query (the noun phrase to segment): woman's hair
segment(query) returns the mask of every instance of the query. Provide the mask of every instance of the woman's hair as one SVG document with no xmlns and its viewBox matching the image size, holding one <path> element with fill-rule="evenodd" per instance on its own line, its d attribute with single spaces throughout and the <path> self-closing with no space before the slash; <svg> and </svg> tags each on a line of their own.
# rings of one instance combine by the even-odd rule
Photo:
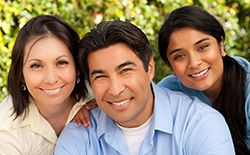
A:
<svg viewBox="0 0 250 155">
<path fill-rule="evenodd" d="M 77 57 L 79 42 L 80 41 L 78 33 L 67 23 L 61 19 L 55 16 L 49 15 L 39 15 L 26 23 L 20 31 L 16 39 L 12 52 L 11 58 L 12 62 L 11 64 L 7 82 L 7 88 L 12 98 L 14 109 L 15 118 L 16 118 L 26 112 L 29 104 L 29 96 L 30 96 L 28 91 L 21 88 L 25 83 L 23 74 L 23 70 L 24 54 L 26 45 L 33 39 L 41 37 L 46 37 L 50 35 L 54 36 L 63 42 L 67 46 L 73 57 L 75 64 L 76 70 L 80 70 L 77 61 Z M 87 92 L 85 82 L 81 82 L 76 84 L 74 89 L 71 94 L 77 101 L 82 97 L 85 98 Z M 81 71 L 78 76 L 82 81 L 86 81 Z"/>
<path fill-rule="evenodd" d="M 221 112 L 225 119 L 230 129 L 234 144 L 235 148 L 237 154 L 249 154 L 245 141 L 246 135 L 246 126 L 245 103 L 245 90 L 246 74 L 244 69 L 232 58 L 228 56 L 222 57 L 224 68 L 223 77 L 222 90 L 219 96 L 213 104 L 214 108 Z M 166 53 L 168 46 L 170 37 L 173 32 L 181 28 L 189 27 L 212 36 L 220 43 L 225 39 L 225 33 L 223 28 L 219 22 L 210 14 L 201 8 L 193 6 L 186 6 L 175 10 L 171 13 L 161 28 L 159 33 L 158 44 L 160 54 L 163 60 L 168 64 L 170 63 L 167 58 Z"/>
</svg>

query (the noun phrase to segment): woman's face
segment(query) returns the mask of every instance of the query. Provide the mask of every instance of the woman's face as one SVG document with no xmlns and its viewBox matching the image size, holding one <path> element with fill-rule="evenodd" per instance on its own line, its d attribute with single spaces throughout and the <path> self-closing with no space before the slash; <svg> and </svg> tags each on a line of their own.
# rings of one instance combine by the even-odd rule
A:
<svg viewBox="0 0 250 155">
<path fill-rule="evenodd" d="M 185 86 L 196 90 L 205 91 L 205 93 L 212 93 L 220 91 L 221 87 L 221 83 L 223 75 L 223 66 L 222 57 L 226 55 L 223 48 L 223 42 L 219 43 L 217 41 L 213 36 L 209 35 L 197 30 L 190 28 L 183 28 L 175 30 L 170 36 L 169 45 L 166 54 L 174 73 Z"/>
<path fill-rule="evenodd" d="M 29 92 L 37 106 L 44 107 L 51 107 L 66 103 L 68 102 L 75 85 L 76 74 L 76 70 L 74 61 L 71 53 L 66 45 L 61 41 L 57 38 L 53 36 L 47 36 L 40 39 L 36 38 L 32 40 L 26 45 L 25 49 L 23 69 L 23 74 L 25 83 Z"/>
</svg>

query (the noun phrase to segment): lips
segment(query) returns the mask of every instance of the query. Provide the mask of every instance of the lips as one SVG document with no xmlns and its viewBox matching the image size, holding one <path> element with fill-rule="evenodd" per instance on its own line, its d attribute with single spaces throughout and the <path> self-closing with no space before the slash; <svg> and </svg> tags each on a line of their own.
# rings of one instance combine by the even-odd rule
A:
<svg viewBox="0 0 250 155">
<path fill-rule="evenodd" d="M 202 70 L 202 71 L 195 74 L 191 74 L 190 76 L 194 78 L 196 78 L 200 77 L 204 75 L 208 72 L 209 68 L 208 68 L 204 70 Z"/>
<path fill-rule="evenodd" d="M 114 104 L 116 106 L 122 106 L 129 102 L 130 99 L 128 99 L 118 102 L 112 102 L 112 104 Z"/>
<path fill-rule="evenodd" d="M 50 95 L 53 95 L 58 93 L 63 87 L 64 86 L 52 89 L 42 89 L 44 92 Z"/>
<path fill-rule="evenodd" d="M 107 102 L 110 103 L 114 109 L 118 110 L 121 111 L 119 110 L 123 110 L 127 109 L 129 104 L 130 104 L 131 98 L 130 99 L 126 99 L 117 101 L 111 101 Z"/>
</svg>

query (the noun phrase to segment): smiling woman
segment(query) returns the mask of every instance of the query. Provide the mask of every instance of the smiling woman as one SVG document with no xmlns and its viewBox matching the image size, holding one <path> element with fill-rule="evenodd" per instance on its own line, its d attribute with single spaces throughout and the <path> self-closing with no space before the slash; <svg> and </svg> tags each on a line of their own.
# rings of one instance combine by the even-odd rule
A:
<svg viewBox="0 0 250 155">
<path fill-rule="evenodd" d="M 158 85 L 177 91 L 181 91 L 191 96 L 197 96 L 201 100 L 221 112 L 228 124 L 234 143 L 236 154 L 245 155 L 250 153 L 250 70 L 250 63 L 244 59 L 239 57 L 229 57 L 224 50 L 225 33 L 222 26 L 220 24 L 213 16 L 201 8 L 190 6 L 184 6 L 173 11 L 163 25 L 159 33 L 159 40 L 158 38 L 159 49 L 162 59 L 169 64 L 172 69 L 175 76 L 169 76 L 163 79 Z"/>
<path fill-rule="evenodd" d="M 85 102 L 83 100 L 86 94 L 86 87 L 84 82 L 78 80 L 84 80 L 83 74 L 79 72 L 79 68 L 76 62 L 79 40 L 78 33 L 67 23 L 55 16 L 41 15 L 30 20 L 20 31 L 16 40 L 12 53 L 12 62 L 8 78 L 8 89 L 10 93 L 0 105 L 0 154 L 13 154 L 17 155 L 40 154 L 51 154 L 54 148 L 57 138 L 64 126 L 70 122 L 75 114 Z"/>
</svg>

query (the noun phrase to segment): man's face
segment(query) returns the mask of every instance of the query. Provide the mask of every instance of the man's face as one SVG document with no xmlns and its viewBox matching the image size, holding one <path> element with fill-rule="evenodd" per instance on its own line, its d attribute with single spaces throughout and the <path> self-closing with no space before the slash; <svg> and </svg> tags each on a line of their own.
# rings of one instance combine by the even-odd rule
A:
<svg viewBox="0 0 250 155">
<path fill-rule="evenodd" d="M 151 88 L 150 83 L 154 76 L 154 62 L 153 57 L 150 61 L 147 73 L 145 70 L 142 62 L 130 48 L 125 44 L 121 43 L 117 43 L 108 47 L 97 50 L 90 54 L 89 53 L 88 59 L 90 82 L 94 94 L 96 98 L 97 103 L 101 109 L 122 126 L 127 127 L 134 127 L 138 126 L 142 124 L 151 116 L 153 107 L 153 94 Z"/>
</svg>

